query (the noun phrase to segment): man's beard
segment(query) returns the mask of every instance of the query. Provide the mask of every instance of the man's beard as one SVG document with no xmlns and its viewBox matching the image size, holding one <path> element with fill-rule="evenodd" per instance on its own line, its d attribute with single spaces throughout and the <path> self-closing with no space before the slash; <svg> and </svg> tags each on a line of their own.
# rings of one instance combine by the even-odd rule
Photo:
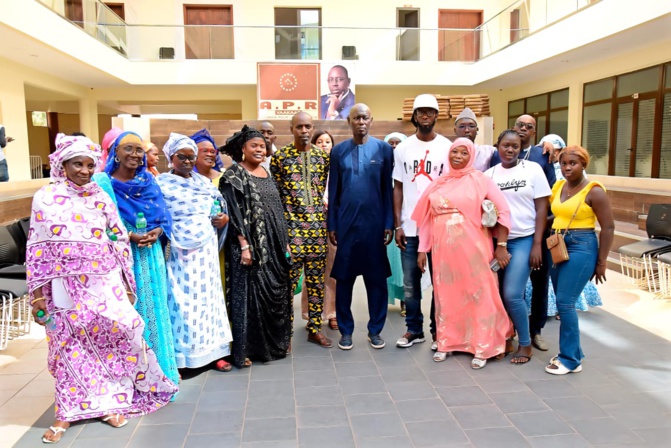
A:
<svg viewBox="0 0 671 448">
<path fill-rule="evenodd" d="M 434 121 L 433 123 L 427 126 L 422 126 L 422 125 L 418 123 L 417 128 L 420 134 L 430 134 L 433 130 L 435 126 L 436 123 Z"/>
</svg>

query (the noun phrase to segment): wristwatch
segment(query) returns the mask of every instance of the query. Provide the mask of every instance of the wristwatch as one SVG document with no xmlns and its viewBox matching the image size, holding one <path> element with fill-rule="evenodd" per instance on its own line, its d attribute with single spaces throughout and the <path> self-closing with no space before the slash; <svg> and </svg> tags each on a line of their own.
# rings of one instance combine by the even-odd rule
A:
<svg viewBox="0 0 671 448">
<path fill-rule="evenodd" d="M 497 246 L 500 246 L 506 248 L 507 246 L 507 242 L 497 242 Z"/>
</svg>

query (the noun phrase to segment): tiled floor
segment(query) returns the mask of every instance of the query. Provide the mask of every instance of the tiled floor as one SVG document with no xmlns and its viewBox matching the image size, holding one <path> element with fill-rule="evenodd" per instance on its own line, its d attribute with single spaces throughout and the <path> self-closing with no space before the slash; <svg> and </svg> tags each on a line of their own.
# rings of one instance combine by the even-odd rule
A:
<svg viewBox="0 0 671 448">
<path fill-rule="evenodd" d="M 353 351 L 326 350 L 306 342 L 302 321 L 297 321 L 292 356 L 280 361 L 223 374 L 210 370 L 183 381 L 177 401 L 152 415 L 133 420 L 123 429 L 114 429 L 99 422 L 73 425 L 58 444 L 62 447 L 273 447 L 378 447 L 382 448 L 462 446 L 483 447 L 572 447 L 603 446 L 622 447 L 671 447 L 671 343 L 601 309 L 581 314 L 583 348 L 587 356 L 582 373 L 557 378 L 545 373 L 543 367 L 557 349 L 559 321 L 549 320 L 544 334 L 552 349 L 545 353 L 537 351 L 528 365 L 510 366 L 509 359 L 491 362 L 480 372 L 470 369 L 470 355 L 457 355 L 442 363 L 433 363 L 428 342 L 408 349 L 397 349 L 393 343 L 405 330 L 397 307 L 392 307 L 383 333 L 388 345 L 382 350 L 373 350 L 365 339 L 365 298 L 359 285 L 355 313 L 358 318 Z M 52 422 L 52 383 L 45 369 L 45 349 L 42 341 L 13 341 L 15 351 L 22 344 L 31 345 L 19 359 L 0 368 L 0 442 L 2 446 L 23 425 L 33 426 L 14 446 L 37 447 L 44 429 Z M 613 287 L 600 288 L 607 302 L 610 294 L 626 294 Z M 35 409 L 41 416 L 33 425 Z"/>
</svg>

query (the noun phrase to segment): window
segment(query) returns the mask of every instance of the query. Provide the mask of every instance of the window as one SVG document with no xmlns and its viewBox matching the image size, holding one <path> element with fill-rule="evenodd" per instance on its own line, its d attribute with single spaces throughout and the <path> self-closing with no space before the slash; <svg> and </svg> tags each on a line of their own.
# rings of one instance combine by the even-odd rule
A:
<svg viewBox="0 0 671 448">
<path fill-rule="evenodd" d="M 568 100 L 569 88 L 542 94 L 509 102 L 508 107 L 508 128 L 512 128 L 516 120 L 520 115 L 527 114 L 533 116 L 536 120 L 536 142 L 544 136 L 548 134 L 556 134 L 566 141 L 568 128 Z"/>
<path fill-rule="evenodd" d="M 234 59 L 233 25 L 232 6 L 210 5 L 205 6 L 199 5 L 184 5 L 185 41 L 185 53 L 187 59 Z"/>
<path fill-rule="evenodd" d="M 36 127 L 46 127 L 48 126 L 47 121 L 47 113 L 43 111 L 34 111 L 31 113 L 32 119 L 32 125 Z"/>
<path fill-rule="evenodd" d="M 593 161 L 588 168 L 588 173 L 634 177 L 671 178 L 671 62 L 585 84 L 583 91 L 583 104 L 582 145 L 589 150 Z"/>
<path fill-rule="evenodd" d="M 275 59 L 321 60 L 321 9 L 317 8 L 275 8 Z"/>
</svg>

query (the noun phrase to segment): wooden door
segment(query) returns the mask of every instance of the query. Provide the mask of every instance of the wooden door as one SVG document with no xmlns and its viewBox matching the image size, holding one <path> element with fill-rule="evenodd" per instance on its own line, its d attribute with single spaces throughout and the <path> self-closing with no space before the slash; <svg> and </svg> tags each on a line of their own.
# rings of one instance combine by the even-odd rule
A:
<svg viewBox="0 0 671 448">
<path fill-rule="evenodd" d="M 65 14 L 66 18 L 75 23 L 79 26 L 83 27 L 83 0 L 65 0 Z"/>
<path fill-rule="evenodd" d="M 125 21 L 125 13 L 124 4 L 122 3 L 106 3 L 108 2 L 104 3 L 108 8 L 120 18 L 124 21 Z"/>
<path fill-rule="evenodd" d="M 480 41 L 479 31 L 465 31 L 468 30 L 473 30 L 482 24 L 483 11 L 463 10 L 439 10 L 439 51 L 439 61 L 475 61 L 479 59 Z"/>
<path fill-rule="evenodd" d="M 210 25 L 233 25 L 232 5 L 184 5 L 186 59 L 234 59 L 233 28 L 227 27 L 206 26 Z M 188 26 L 190 25 L 201 25 L 199 26 Z"/>
</svg>

